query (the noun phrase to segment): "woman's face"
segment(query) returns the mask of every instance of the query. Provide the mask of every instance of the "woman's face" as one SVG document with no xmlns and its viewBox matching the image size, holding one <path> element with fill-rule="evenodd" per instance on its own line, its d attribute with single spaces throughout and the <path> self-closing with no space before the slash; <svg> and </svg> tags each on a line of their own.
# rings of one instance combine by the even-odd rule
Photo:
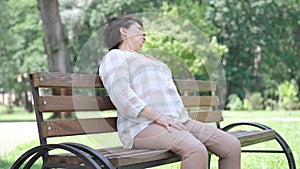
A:
<svg viewBox="0 0 300 169">
<path fill-rule="evenodd" d="M 146 39 L 146 35 L 141 25 L 140 25 L 136 22 L 133 23 L 133 24 L 128 27 L 130 28 L 124 28 L 119 31 L 121 31 L 122 41 L 123 39 L 123 44 L 127 46 L 130 50 L 133 50 L 139 52 L 143 45 Z"/>
</svg>

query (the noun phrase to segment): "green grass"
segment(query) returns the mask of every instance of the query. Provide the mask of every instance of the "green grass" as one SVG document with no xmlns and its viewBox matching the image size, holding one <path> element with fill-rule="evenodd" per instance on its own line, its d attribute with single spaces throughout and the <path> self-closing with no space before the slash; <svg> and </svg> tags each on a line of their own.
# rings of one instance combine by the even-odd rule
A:
<svg viewBox="0 0 300 169">
<path fill-rule="evenodd" d="M 281 112 L 277 111 L 257 111 L 253 112 L 235 111 L 237 112 L 229 111 L 224 112 L 224 117 L 225 121 L 221 124 L 223 127 L 228 124 L 235 122 L 248 121 L 258 122 L 266 125 L 276 130 L 287 142 L 292 150 L 296 163 L 299 168 L 300 164 L 300 151 L 299 153 L 300 145 L 300 131 L 299 133 L 300 125 L 300 111 L 294 111 L 290 112 L 286 111 Z M 287 162 L 284 155 L 280 154 L 250 154 L 242 153 L 242 169 L 251 169 L 255 168 L 264 169 L 283 169 L 288 168 Z M 49 143 L 65 142 L 75 140 L 79 142 L 83 143 L 95 148 L 98 147 L 103 147 L 120 145 L 121 144 L 116 134 L 107 134 L 103 136 L 96 135 L 92 135 L 87 138 L 81 137 L 72 137 L 64 138 L 63 140 L 59 139 L 52 139 Z M 26 143 L 19 146 L 12 152 L 6 154 L 0 158 L 0 168 L 10 168 L 10 165 L 23 153 L 27 150 L 39 144 L 37 140 L 32 142 Z M 244 147 L 247 149 L 253 148 L 257 149 L 272 148 L 280 148 L 275 141 L 269 141 L 269 142 L 258 144 L 254 146 Z M 180 163 L 171 164 L 157 167 L 155 169 L 180 169 Z M 217 168 L 217 159 L 214 155 L 212 159 L 211 168 L 213 169 Z M 32 168 L 40 168 L 40 162 Z"/>
<path fill-rule="evenodd" d="M 300 155 L 299 151 L 300 145 L 300 131 L 299 133 L 300 125 L 300 111 L 269 111 L 271 112 L 263 111 L 256 111 L 252 112 L 224 112 L 225 120 L 223 126 L 224 126 L 230 123 L 237 122 L 248 121 L 257 122 L 265 125 L 273 129 L 282 136 L 289 145 L 293 153 L 296 162 L 296 166 L 300 167 Z M 254 168 L 254 166 L 258 166 L 255 168 L 272 169 L 281 169 L 288 168 L 288 165 L 284 155 L 274 154 L 249 154 L 244 153 L 242 156 L 242 167 L 246 169 Z M 256 148 L 254 149 L 275 148 L 280 149 L 280 147 L 276 141 L 267 142 L 248 147 L 245 147 L 245 149 Z"/>
<path fill-rule="evenodd" d="M 13 109 L 13 113 L 7 113 L 7 106 L 0 105 L 0 122 L 28 122 L 35 121 L 35 113 L 33 112 L 28 112 L 22 107 L 18 106 L 14 106 Z M 45 116 L 45 118 L 52 116 L 52 113 L 46 113 Z"/>
<path fill-rule="evenodd" d="M 0 105 L 0 122 L 4 122 L 21 121 L 35 121 L 35 114 L 32 112 L 26 112 L 24 108 L 22 107 L 20 107 L 14 106 L 13 109 L 14 112 L 12 113 L 8 113 L 6 112 L 8 108 L 7 106 Z"/>
</svg>

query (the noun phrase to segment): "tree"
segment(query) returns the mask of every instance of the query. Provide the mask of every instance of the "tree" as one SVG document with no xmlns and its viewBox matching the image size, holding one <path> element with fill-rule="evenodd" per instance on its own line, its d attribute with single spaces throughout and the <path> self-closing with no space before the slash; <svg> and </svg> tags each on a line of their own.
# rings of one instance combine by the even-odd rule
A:
<svg viewBox="0 0 300 169">
<path fill-rule="evenodd" d="M 70 60 L 68 54 L 66 39 L 63 32 L 63 27 L 60 16 L 59 11 L 59 5 L 57 0 L 50 0 L 52 1 L 44 0 L 38 0 L 38 5 L 41 15 L 43 21 L 44 41 L 44 45 L 45 51 L 48 57 L 49 71 L 56 72 L 72 72 Z M 67 91 L 60 89 L 53 89 L 53 93 L 57 95 L 69 95 L 73 91 Z M 72 115 L 69 113 L 67 114 L 59 112 L 54 112 L 53 118 L 60 117 L 69 117 Z"/>
<path fill-rule="evenodd" d="M 1 74 L 0 79 L 1 87 L 4 93 L 15 94 L 15 100 L 11 104 L 24 104 L 26 109 L 30 112 L 32 112 L 32 107 L 29 96 L 27 96 L 28 91 L 30 91 L 30 85 L 27 77 L 29 73 L 39 70 L 46 70 L 46 58 L 42 50 L 41 27 L 41 22 L 36 6 L 37 2 L 34 0 L 23 1 L 12 0 L 8 1 L 2 1 L 0 6 L 2 13 L 1 11 L 0 27 L 2 27 L 0 33 L 1 38 L 0 39 L 1 48 L 0 61 L 1 68 L 0 73 Z"/>
<path fill-rule="evenodd" d="M 71 67 L 70 60 L 68 56 L 67 46 L 66 39 L 63 32 L 63 26 L 61 22 L 59 11 L 59 5 L 57 0 L 48 1 L 46 0 L 38 0 L 38 6 L 41 13 L 41 17 L 43 21 L 44 41 L 44 45 L 45 51 L 48 57 L 49 71 L 66 72 L 71 72 Z"/>
<path fill-rule="evenodd" d="M 8 71 L 7 66 L 6 68 L 5 63 L 7 63 L 8 58 L 7 53 L 8 55 L 7 46 L 12 44 L 12 42 L 7 30 L 8 30 L 9 24 L 7 24 L 9 20 L 10 15 L 7 9 L 8 9 L 8 5 L 6 1 L 0 1 L 0 10 L 2 11 L 0 14 L 0 64 L 1 68 L 0 73 L 0 83 L 1 85 L 0 90 L 1 94 L 3 94 L 8 91 L 10 90 L 7 79 Z"/>
<path fill-rule="evenodd" d="M 296 4 L 296 0 L 292 4 L 291 1 L 269 0 L 271 1 L 260 0 L 252 1 L 248 0 L 244 1 L 232 0 L 219 0 L 210 2 L 211 7 L 208 12 L 208 18 L 213 24 L 221 30 L 217 35 L 220 42 L 229 47 L 229 52 L 224 55 L 223 59 L 227 80 L 229 93 L 235 93 L 244 98 L 246 91 L 252 92 L 257 91 L 261 93 L 269 87 L 276 89 L 276 86 L 285 80 L 292 79 L 299 79 L 299 65 L 299 54 L 294 48 L 294 37 L 293 30 L 296 34 L 295 28 L 296 24 L 295 19 L 299 21 L 299 8 Z M 269 95 L 269 97 L 275 97 L 275 89 Z"/>
</svg>

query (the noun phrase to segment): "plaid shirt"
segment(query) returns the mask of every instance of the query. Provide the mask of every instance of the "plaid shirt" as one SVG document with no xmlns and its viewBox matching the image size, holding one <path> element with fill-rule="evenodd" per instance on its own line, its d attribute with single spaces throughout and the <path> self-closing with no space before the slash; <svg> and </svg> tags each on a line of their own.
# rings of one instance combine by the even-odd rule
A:
<svg viewBox="0 0 300 169">
<path fill-rule="evenodd" d="M 146 105 L 154 109 L 172 117 L 177 121 L 182 123 L 187 121 L 189 118 L 188 114 L 185 109 L 172 78 L 171 72 L 167 65 L 152 56 L 142 55 L 144 54 L 130 52 L 117 49 L 115 49 L 108 52 L 103 58 L 99 69 L 99 73 L 105 87 L 112 101 L 117 108 L 118 116 L 117 124 L 119 136 L 123 144 L 124 148 L 132 148 L 134 137 L 153 121 L 143 117 L 139 116 L 139 114 Z"/>
</svg>

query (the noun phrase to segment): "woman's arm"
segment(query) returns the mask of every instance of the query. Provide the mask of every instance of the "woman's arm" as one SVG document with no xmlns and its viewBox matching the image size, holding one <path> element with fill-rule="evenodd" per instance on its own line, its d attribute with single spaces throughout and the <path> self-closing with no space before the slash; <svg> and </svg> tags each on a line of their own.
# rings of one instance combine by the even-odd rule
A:
<svg viewBox="0 0 300 169">
<path fill-rule="evenodd" d="M 129 66 L 126 60 L 126 56 L 122 55 L 123 54 L 116 51 L 111 51 L 104 57 L 101 63 L 99 70 L 99 74 L 108 93 L 111 100 L 121 114 L 127 117 L 133 118 L 137 118 L 139 114 L 146 105 L 146 103 L 136 95 L 136 94 L 132 89 L 129 80 Z"/>
</svg>

